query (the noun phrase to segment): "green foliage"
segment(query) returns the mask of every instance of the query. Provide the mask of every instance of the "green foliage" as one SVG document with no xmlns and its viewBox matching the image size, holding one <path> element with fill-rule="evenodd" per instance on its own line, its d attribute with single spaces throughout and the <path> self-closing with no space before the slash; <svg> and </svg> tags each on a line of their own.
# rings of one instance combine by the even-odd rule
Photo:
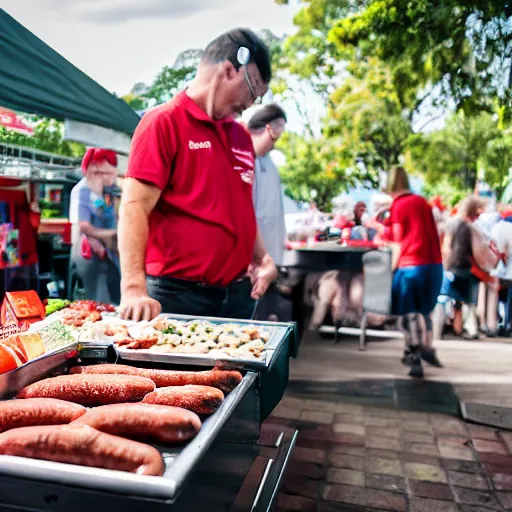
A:
<svg viewBox="0 0 512 512">
<path fill-rule="evenodd" d="M 350 73 L 342 85 L 331 96 L 330 106 L 325 121 L 324 133 L 326 137 L 337 140 L 336 158 L 342 166 L 349 167 L 359 164 L 359 168 L 364 168 L 377 180 L 379 172 L 386 171 L 393 165 L 398 164 L 405 151 L 408 140 L 412 133 L 410 116 L 394 86 L 390 72 L 377 59 L 371 58 L 367 62 L 349 63 L 347 69 Z"/>
<path fill-rule="evenodd" d="M 344 179 L 347 174 L 368 183 L 376 182 L 377 175 L 399 161 L 411 171 L 419 171 L 425 176 L 427 191 L 453 199 L 474 188 L 479 172 L 497 192 L 501 191 L 509 178 L 512 144 L 509 128 L 512 123 L 512 72 L 510 60 L 512 53 L 512 4 L 505 0 L 445 0 L 435 3 L 425 0 L 300 0 L 301 8 L 293 21 L 298 30 L 283 43 L 279 65 L 291 75 L 310 82 L 315 90 L 323 96 L 328 106 L 320 142 L 308 139 L 302 143 L 312 145 L 311 154 L 317 154 L 316 166 L 328 166 L 333 160 L 342 171 L 338 171 L 337 178 Z M 462 113 L 449 117 L 445 128 L 428 134 L 413 133 L 413 121 L 425 114 L 425 105 L 446 111 L 454 110 Z M 298 159 L 293 166 L 308 169 L 310 154 L 291 151 Z M 314 151 L 317 145 L 331 148 L 328 152 Z M 286 89 L 286 80 L 278 85 L 281 91 Z M 287 4 L 289 0 L 275 0 L 280 4 Z M 325 178 L 321 172 L 313 175 Z M 326 159 L 320 164 L 319 157 Z"/>
<path fill-rule="evenodd" d="M 483 111 L 492 111 L 492 97 L 500 96 L 504 99 L 504 77 L 510 67 L 509 58 L 512 52 L 512 27 L 509 18 L 512 14 L 512 6 L 508 0 L 445 0 L 434 4 L 428 0 L 369 0 L 350 3 L 329 32 L 329 40 L 340 53 L 356 50 L 365 56 L 375 56 L 394 68 L 401 68 L 400 76 L 409 75 L 412 87 L 418 92 L 423 88 L 429 88 L 440 102 L 454 102 L 457 109 L 471 115 Z"/>
<path fill-rule="evenodd" d="M 474 193 L 474 190 L 466 189 L 462 189 L 452 184 L 449 180 L 449 178 L 443 176 L 439 181 L 433 182 L 428 182 L 424 185 L 422 193 L 427 197 L 433 197 L 437 196 L 441 197 L 444 204 L 452 207 L 459 203 L 464 198 Z"/>
<path fill-rule="evenodd" d="M 286 188 L 287 195 L 298 201 L 309 201 L 313 200 L 312 191 L 316 190 L 317 194 L 315 201 L 320 209 L 326 211 L 330 210 L 332 198 L 342 191 L 345 185 L 338 168 L 334 165 L 329 167 L 325 165 L 328 148 L 322 145 L 321 141 L 315 140 L 308 141 L 299 135 L 291 133 L 285 133 L 279 142 L 278 147 L 286 156 L 286 165 L 280 169 L 281 179 Z"/>
<path fill-rule="evenodd" d="M 425 177 L 427 184 L 431 189 L 436 186 L 441 188 L 446 185 L 455 190 L 465 191 L 474 190 L 478 178 L 482 176 L 489 185 L 500 195 L 509 178 L 509 171 L 512 166 L 512 138 L 510 133 L 499 129 L 495 118 L 489 114 L 483 113 L 475 117 L 466 116 L 461 112 L 450 117 L 447 121 L 445 128 L 424 135 L 418 134 L 413 137 L 410 144 L 412 159 L 417 169 L 421 171 Z"/>
<path fill-rule="evenodd" d="M 287 38 L 282 47 L 282 56 L 278 64 L 290 73 L 302 79 L 307 79 L 315 91 L 324 97 L 326 101 L 338 82 L 340 68 L 339 63 L 343 57 L 337 50 L 335 46 L 328 38 L 329 32 L 335 20 L 342 16 L 351 2 L 347 0 L 312 0 L 303 2 L 304 6 L 295 16 L 294 23 L 297 29 L 295 34 Z M 288 3 L 285 1 L 277 3 Z"/>
<path fill-rule="evenodd" d="M 284 134 L 277 146 L 286 155 L 286 163 L 280 170 L 282 181 L 286 188 L 287 195 L 298 201 L 314 201 L 322 211 L 330 211 L 332 207 L 331 201 L 336 196 L 354 186 L 362 183 L 369 187 L 375 184 L 376 177 L 370 172 L 357 167 L 348 168 L 341 164 L 337 156 L 337 144 L 335 139 L 322 137 L 318 139 L 309 139 L 297 134 L 289 132 Z M 311 193 L 316 191 L 316 197 Z"/>
<path fill-rule="evenodd" d="M 64 156 L 81 158 L 85 152 L 85 145 L 74 142 L 63 140 L 64 127 L 62 123 L 53 119 L 48 119 L 40 118 L 34 129 L 34 133 L 32 136 L 24 135 L 0 126 L 0 142 L 19 145 L 54 153 Z"/>
<path fill-rule="evenodd" d="M 155 79 L 147 94 L 145 96 L 148 98 L 153 98 L 159 103 L 163 103 L 169 100 L 186 87 L 186 84 L 194 78 L 196 71 L 195 67 L 187 67 L 179 68 L 164 66 Z"/>
<path fill-rule="evenodd" d="M 123 96 L 121 99 L 125 101 L 129 107 L 136 111 L 140 111 L 145 109 L 146 107 L 146 101 L 142 98 L 139 96 L 130 93 L 128 94 Z"/>
</svg>

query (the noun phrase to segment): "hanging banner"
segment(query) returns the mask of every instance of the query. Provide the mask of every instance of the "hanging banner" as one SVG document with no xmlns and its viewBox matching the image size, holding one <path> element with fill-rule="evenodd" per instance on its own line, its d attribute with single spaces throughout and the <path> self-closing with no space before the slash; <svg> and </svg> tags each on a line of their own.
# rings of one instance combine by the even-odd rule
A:
<svg viewBox="0 0 512 512">
<path fill-rule="evenodd" d="M 34 132 L 34 130 L 18 117 L 16 113 L 10 110 L 0 106 L 0 125 L 6 128 L 6 129 L 15 131 L 22 134 L 31 136 Z"/>
</svg>

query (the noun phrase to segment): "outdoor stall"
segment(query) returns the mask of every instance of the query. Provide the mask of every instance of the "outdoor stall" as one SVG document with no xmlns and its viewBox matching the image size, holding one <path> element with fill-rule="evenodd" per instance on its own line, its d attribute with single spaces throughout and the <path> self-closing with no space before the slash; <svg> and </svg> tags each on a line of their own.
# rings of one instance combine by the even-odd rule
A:
<svg viewBox="0 0 512 512">
<path fill-rule="evenodd" d="M 116 97 L 74 66 L 0 8 L 0 53 L 2 60 L 0 71 L 0 122 L 6 129 L 20 131 L 29 136 L 35 130 L 17 113 L 25 113 L 64 121 L 64 138 L 110 149 L 127 155 L 130 145 L 130 138 L 139 121 L 139 116 L 122 100 Z M 64 295 L 68 293 L 69 245 L 71 241 L 71 227 L 67 219 L 69 193 L 72 187 L 81 177 L 80 173 L 70 178 L 66 175 L 72 166 L 74 170 L 80 165 L 78 160 L 18 146 L 3 144 L 1 148 L 0 174 L 22 181 L 10 187 L 6 194 L 9 198 L 15 187 L 19 202 L 15 212 L 10 201 L 11 215 L 15 220 L 0 223 L 10 225 L 9 238 L 20 236 L 19 243 L 30 245 L 29 250 L 18 250 L 20 262 L 7 263 L 9 279 L 5 280 L 5 273 L 1 272 L 0 297 L 5 289 L 36 289 L 44 295 L 47 282 L 54 282 L 54 293 Z M 43 218 L 40 222 L 39 212 L 33 206 L 41 201 Z M 45 256 L 37 272 L 37 252 Z M 26 283 L 22 286 L 3 283 L 14 280 Z M 29 218 L 20 228 L 20 215 Z M 28 235 L 30 222 L 34 224 L 32 237 Z M 46 218 L 45 213 L 51 217 L 56 213 L 59 218 Z M 27 190 L 22 198 L 22 189 Z M 36 240 L 38 230 L 41 236 Z"/>
<path fill-rule="evenodd" d="M 54 292 L 65 294 L 70 253 L 71 233 L 71 225 L 68 218 L 70 192 L 79 179 L 76 174 L 76 169 L 81 160 L 66 157 L 26 147 L 0 143 L 0 208 L 4 208 L 0 219 L 0 223 L 4 228 L 4 237 L 16 234 L 19 241 L 17 258 L 3 259 L 3 266 L 0 270 L 1 275 L 0 296 L 6 291 L 35 289 L 44 300 L 49 294 L 47 285 L 53 282 Z"/>
<path fill-rule="evenodd" d="M 269 390 L 264 381 L 284 362 L 288 366 L 288 347 L 295 335 L 293 324 L 240 321 L 162 315 L 150 323 L 123 322 L 117 317 L 112 307 L 88 302 L 78 302 L 30 325 L 29 330 L 0 341 L 0 351 L 16 354 L 15 363 L 4 357 L 0 362 L 0 409 L 5 408 L 0 432 L 0 482 L 4 483 L 0 503 L 2 510 L 64 511 L 107 510 L 259 511 L 270 510 L 295 441 L 296 432 L 286 427 L 262 427 Z M 9 296 L 11 321 L 16 314 L 37 317 L 41 312 L 27 303 L 21 313 L 15 309 L 23 303 L 23 296 Z M 67 419 L 49 420 L 52 403 L 37 404 L 50 397 L 63 406 L 52 416 Z M 25 429 L 10 416 L 14 410 L 28 410 L 24 420 Z M 76 441 L 81 435 L 89 441 L 84 450 Z M 27 448 L 34 433 L 37 451 Z M 109 418 L 107 423 L 97 422 L 101 416 Z M 48 423 L 68 424 L 71 417 L 72 426 L 52 425 Z M 141 463 L 135 453 L 143 454 Z"/>
<path fill-rule="evenodd" d="M 139 116 L 122 100 L 116 97 L 72 64 L 10 16 L 6 11 L 0 8 L 0 55 L 2 55 L 2 65 L 0 69 L 0 105 L 18 112 L 33 114 L 64 121 L 70 139 L 90 145 L 97 145 L 125 153 L 129 151 L 130 138 L 139 122 Z"/>
</svg>

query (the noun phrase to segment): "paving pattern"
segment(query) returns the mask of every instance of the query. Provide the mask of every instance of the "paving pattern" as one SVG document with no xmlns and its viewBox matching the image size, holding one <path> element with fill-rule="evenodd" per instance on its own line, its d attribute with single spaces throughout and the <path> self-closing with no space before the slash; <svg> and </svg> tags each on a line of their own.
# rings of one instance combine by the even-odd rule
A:
<svg viewBox="0 0 512 512">
<path fill-rule="evenodd" d="M 486 382 L 481 357 L 469 358 L 464 367 L 464 374 L 450 368 L 451 357 L 458 361 L 467 356 L 466 346 L 462 343 L 448 359 L 443 380 L 441 371 L 435 370 L 435 379 L 419 382 L 404 378 L 404 370 L 398 363 L 392 372 L 382 361 L 382 353 L 395 346 L 394 358 L 398 359 L 401 346 L 398 342 L 379 342 L 380 350 L 359 354 L 352 341 L 334 350 L 331 341 L 309 338 L 299 359 L 292 363 L 292 377 L 285 398 L 267 421 L 299 429 L 298 441 L 275 507 L 276 512 L 329 512 L 384 511 L 409 512 L 483 512 L 512 510 L 512 432 L 466 423 L 460 417 L 456 387 L 471 382 L 470 375 L 474 372 L 476 382 Z M 492 394 L 491 383 L 504 398 L 503 388 L 512 384 L 505 362 L 497 369 L 488 361 L 488 394 Z M 497 361 L 508 355 L 510 345 L 503 345 L 505 352 L 499 357 L 500 349 L 494 350 Z M 325 371 L 319 374 L 317 370 L 322 360 L 322 350 L 326 359 Z M 307 357 L 314 350 L 316 355 L 310 359 L 309 374 Z M 336 366 L 339 378 L 333 378 Z"/>
</svg>

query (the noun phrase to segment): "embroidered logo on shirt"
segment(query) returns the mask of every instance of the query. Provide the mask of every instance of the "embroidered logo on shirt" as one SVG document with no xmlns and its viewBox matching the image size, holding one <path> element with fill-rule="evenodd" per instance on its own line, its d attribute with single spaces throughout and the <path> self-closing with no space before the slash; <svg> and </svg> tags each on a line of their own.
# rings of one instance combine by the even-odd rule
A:
<svg viewBox="0 0 512 512">
<path fill-rule="evenodd" d="M 210 141 L 198 142 L 196 142 L 189 140 L 189 149 L 193 150 L 202 149 L 211 149 L 212 146 Z"/>
</svg>

